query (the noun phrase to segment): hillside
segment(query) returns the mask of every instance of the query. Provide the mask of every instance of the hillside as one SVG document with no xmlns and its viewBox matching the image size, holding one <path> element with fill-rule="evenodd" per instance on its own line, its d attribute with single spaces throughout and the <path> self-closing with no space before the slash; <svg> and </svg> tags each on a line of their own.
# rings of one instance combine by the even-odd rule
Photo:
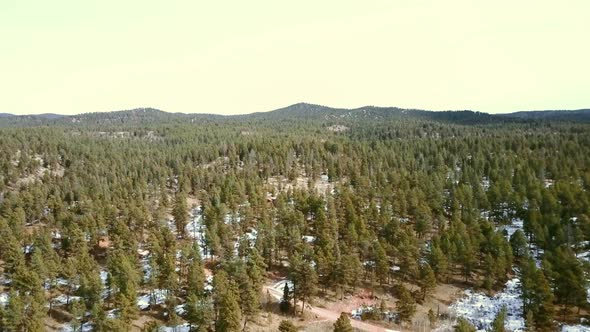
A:
<svg viewBox="0 0 590 332">
<path fill-rule="evenodd" d="M 64 126 L 122 126 L 145 125 L 160 123 L 191 123 L 220 122 L 249 123 L 253 121 L 275 121 L 337 123 L 353 123 L 366 122 L 379 123 L 385 120 L 398 120 L 427 121 L 465 125 L 477 125 L 511 123 L 516 123 L 524 121 L 557 121 L 586 122 L 590 121 L 590 109 L 567 111 L 529 111 L 504 114 L 491 114 L 466 110 L 454 111 L 434 111 L 388 107 L 366 106 L 352 109 L 338 108 L 306 103 L 298 103 L 286 107 L 266 112 L 225 116 L 212 114 L 192 113 L 170 113 L 152 108 L 141 108 L 119 111 L 86 113 L 75 115 L 44 114 L 19 116 L 7 113 L 0 114 L 0 127 L 53 125 Z"/>
<path fill-rule="evenodd" d="M 414 331 L 454 326 L 459 317 L 486 331 L 503 306 L 507 308 L 506 326 L 514 332 L 533 322 L 537 331 L 555 331 L 561 326 L 575 326 L 589 321 L 590 249 L 590 124 L 524 119 L 467 111 L 436 112 L 369 106 L 347 110 L 302 103 L 269 112 L 235 116 L 170 113 L 151 108 L 67 116 L 46 115 L 1 117 L 0 139 L 0 316 L 0 332 L 25 324 L 37 323 L 36 331 L 127 331 L 131 330 L 188 331 L 193 325 L 219 331 L 276 332 L 281 320 L 289 320 L 305 331 L 327 331 L 342 312 L 353 321 L 352 326 L 364 331 Z M 28 315 L 25 323 L 18 319 L 23 311 Z"/>
<path fill-rule="evenodd" d="M 532 111 L 524 111 L 505 114 L 501 114 L 501 116 L 531 120 L 540 120 L 563 121 L 590 121 L 590 109 L 582 109 L 578 110 L 554 110 Z"/>
</svg>

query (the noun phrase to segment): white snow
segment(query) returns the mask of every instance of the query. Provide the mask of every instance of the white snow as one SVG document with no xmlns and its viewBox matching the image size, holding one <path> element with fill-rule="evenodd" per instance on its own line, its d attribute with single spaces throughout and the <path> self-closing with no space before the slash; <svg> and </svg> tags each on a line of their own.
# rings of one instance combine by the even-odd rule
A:
<svg viewBox="0 0 590 332">
<path fill-rule="evenodd" d="M 205 254 L 206 243 L 205 242 L 205 227 L 203 224 L 203 220 L 202 211 L 200 205 L 191 211 L 191 216 L 190 220 L 185 228 L 186 235 L 196 241 L 200 249 L 200 254 L 202 258 L 207 258 Z"/>
<path fill-rule="evenodd" d="M 255 229 L 251 229 L 251 230 L 243 234 L 241 239 L 244 239 L 248 241 L 248 246 L 252 249 L 255 245 L 258 234 L 257 230 Z M 234 255 L 237 256 L 240 243 L 240 239 L 237 239 L 234 243 Z"/>
<path fill-rule="evenodd" d="M 65 305 L 74 301 L 80 301 L 81 299 L 81 297 L 77 296 L 69 296 L 69 302 L 68 300 L 68 296 L 64 294 L 60 294 L 60 295 L 54 298 L 53 299 L 52 301 L 54 305 Z"/>
<path fill-rule="evenodd" d="M 175 326 L 164 326 L 159 328 L 159 332 L 188 332 L 190 331 L 188 322 L 183 324 Z"/>
<path fill-rule="evenodd" d="M 4 306 L 8 304 L 9 298 L 9 297 L 8 293 L 0 293 L 0 305 Z"/>
<path fill-rule="evenodd" d="M 0 277 L 0 284 L 4 285 L 8 285 L 11 284 L 12 280 L 9 278 L 5 276 L 7 275 L 1 274 Z"/>
<path fill-rule="evenodd" d="M 362 318 L 363 313 L 370 313 L 379 310 L 373 306 L 368 305 L 364 305 L 360 307 L 351 311 L 351 318 L 358 320 L 361 320 Z M 398 315 L 394 312 L 390 311 L 386 311 L 382 313 L 382 319 L 385 320 L 392 321 L 396 319 Z"/>
<path fill-rule="evenodd" d="M 120 311 L 121 310 L 117 308 L 115 309 L 114 309 L 107 311 L 106 317 L 109 319 L 116 319 L 119 315 Z"/>
<path fill-rule="evenodd" d="M 485 190 L 483 191 L 487 191 L 490 187 L 490 182 L 489 178 L 485 177 L 483 177 L 482 180 L 481 184 L 483 189 Z"/>
<path fill-rule="evenodd" d="M 501 230 L 505 230 L 507 233 L 507 238 L 509 239 L 518 229 L 522 230 L 524 225 L 524 221 L 522 219 L 518 218 L 514 218 L 513 220 L 512 218 L 512 223 L 509 225 L 500 226 L 499 229 Z"/>
<path fill-rule="evenodd" d="M 590 328 L 589 326 L 579 325 L 565 325 L 561 327 L 561 332 L 590 332 Z"/>
<path fill-rule="evenodd" d="M 136 301 L 137 305 L 140 310 L 147 310 L 151 305 L 162 304 L 165 302 L 167 295 L 167 291 L 162 289 L 156 289 L 150 294 L 146 294 L 138 296 Z"/>
<path fill-rule="evenodd" d="M 284 290 L 285 284 L 287 284 L 289 288 L 290 291 L 293 291 L 294 285 L 292 281 L 286 279 L 284 280 L 279 281 L 272 286 L 272 290 L 273 289 L 282 293 Z"/>
<path fill-rule="evenodd" d="M 82 328 L 81 331 L 84 332 L 89 332 L 93 331 L 93 324 L 92 324 L 89 322 L 82 324 Z M 65 323 L 60 331 L 63 332 L 74 332 L 74 330 L 70 324 L 68 323 Z M 79 329 L 75 331 L 78 332 L 81 330 Z"/>
<path fill-rule="evenodd" d="M 590 262 L 590 250 L 588 251 L 581 252 L 577 254 L 576 253 L 576 257 L 581 260 L 586 262 Z"/>
<path fill-rule="evenodd" d="M 213 290 L 213 284 L 212 286 L 213 281 L 213 277 L 214 276 L 210 275 L 206 277 L 206 279 L 204 289 L 207 292 L 212 292 Z"/>
<path fill-rule="evenodd" d="M 305 235 L 303 236 L 302 237 L 303 241 L 307 243 L 313 243 L 316 239 L 316 237 L 315 236 Z"/>
<path fill-rule="evenodd" d="M 504 326 L 510 331 L 524 331 L 525 326 L 522 311 L 522 301 L 520 288 L 520 280 L 517 278 L 513 278 L 506 283 L 506 288 L 492 297 L 482 293 L 476 293 L 466 289 L 465 293 L 466 297 L 459 300 L 450 307 L 453 312 L 458 316 L 464 318 L 474 325 L 478 331 L 484 331 L 490 327 L 493 320 L 502 307 L 506 305 L 507 311 L 507 318 Z"/>
<path fill-rule="evenodd" d="M 105 270 L 101 270 L 100 273 L 100 278 L 103 285 L 106 285 L 108 277 L 108 272 Z"/>
<path fill-rule="evenodd" d="M 185 314 L 186 313 L 185 304 L 180 304 L 182 305 L 177 305 L 175 308 L 175 312 L 179 315 L 181 316 Z"/>
</svg>

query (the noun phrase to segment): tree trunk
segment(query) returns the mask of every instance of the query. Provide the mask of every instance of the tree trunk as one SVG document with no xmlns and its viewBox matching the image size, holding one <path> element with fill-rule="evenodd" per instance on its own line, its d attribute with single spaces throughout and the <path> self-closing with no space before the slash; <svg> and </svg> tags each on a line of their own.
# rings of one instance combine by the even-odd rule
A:
<svg viewBox="0 0 590 332">
<path fill-rule="evenodd" d="M 303 297 L 302 300 L 302 307 L 301 314 L 303 317 L 303 315 L 305 308 L 305 297 Z"/>
</svg>

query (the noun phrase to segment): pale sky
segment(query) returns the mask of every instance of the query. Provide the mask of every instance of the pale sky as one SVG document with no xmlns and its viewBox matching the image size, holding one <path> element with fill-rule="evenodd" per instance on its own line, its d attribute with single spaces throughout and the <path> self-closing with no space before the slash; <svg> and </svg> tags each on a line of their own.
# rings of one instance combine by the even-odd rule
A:
<svg viewBox="0 0 590 332">
<path fill-rule="evenodd" d="M 0 112 L 23 114 L 51 112 L 66 114 L 127 109 L 138 107 L 153 107 L 172 112 L 237 114 L 271 110 L 299 102 L 307 102 L 339 107 L 374 105 L 437 110 L 469 109 L 493 113 L 538 109 L 573 109 L 590 107 L 590 0 L 504 0 L 486 1 L 464 0 L 356 0 L 240 1 L 60 0 L 0 0 Z"/>
</svg>

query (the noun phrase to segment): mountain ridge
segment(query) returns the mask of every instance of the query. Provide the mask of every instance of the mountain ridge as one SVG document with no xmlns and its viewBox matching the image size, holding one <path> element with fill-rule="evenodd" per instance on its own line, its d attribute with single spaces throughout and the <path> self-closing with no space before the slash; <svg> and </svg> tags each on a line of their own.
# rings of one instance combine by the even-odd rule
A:
<svg viewBox="0 0 590 332">
<path fill-rule="evenodd" d="M 92 112 L 73 115 L 68 115 L 49 113 L 26 115 L 18 115 L 7 113 L 0 113 L 0 123 L 3 127 L 12 126 L 85 124 L 93 125 L 143 124 L 156 122 L 181 121 L 197 122 L 204 121 L 212 121 L 224 119 L 243 120 L 262 120 L 266 119 L 281 120 L 310 120 L 333 121 L 339 120 L 356 121 L 376 121 L 386 119 L 415 119 L 446 122 L 469 125 L 475 124 L 529 121 L 590 121 L 590 109 L 568 110 L 546 110 L 522 111 L 510 113 L 494 114 L 469 110 L 458 110 L 436 111 L 367 105 L 355 108 L 339 108 L 303 102 L 269 111 L 235 115 L 226 115 L 203 113 L 173 113 L 150 107 L 145 107 L 123 110 L 100 112 Z"/>
</svg>

